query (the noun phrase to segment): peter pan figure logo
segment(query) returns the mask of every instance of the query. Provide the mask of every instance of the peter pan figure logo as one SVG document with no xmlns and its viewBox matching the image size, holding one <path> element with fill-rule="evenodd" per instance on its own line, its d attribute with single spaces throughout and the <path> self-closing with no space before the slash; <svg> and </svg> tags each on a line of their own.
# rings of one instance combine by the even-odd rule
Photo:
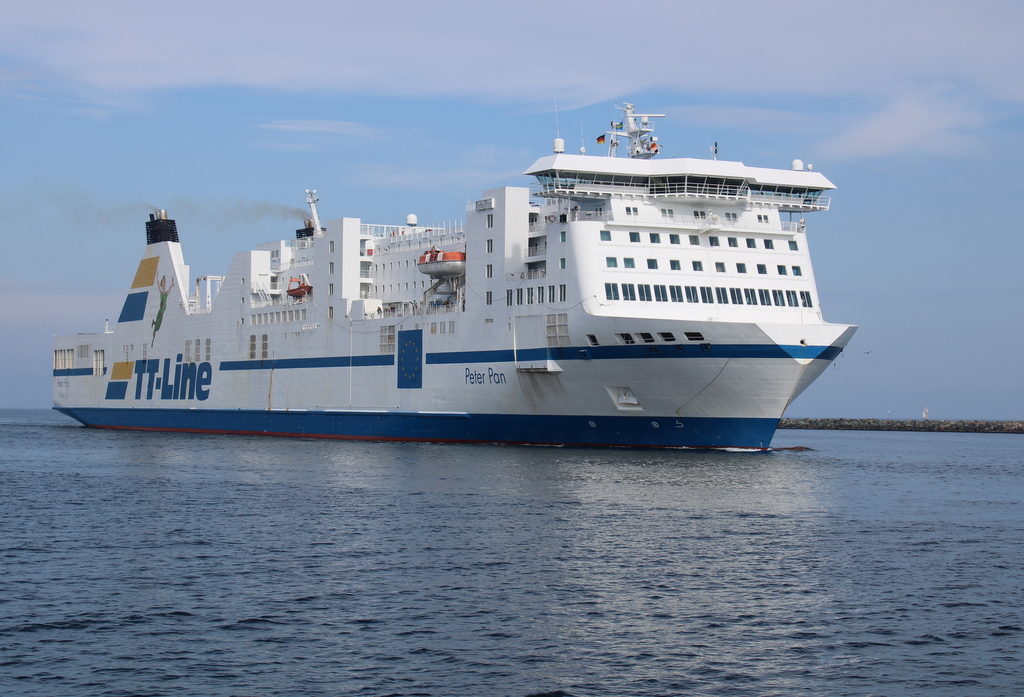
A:
<svg viewBox="0 0 1024 697">
<path fill-rule="evenodd" d="M 152 347 L 155 343 L 155 338 L 156 334 L 160 329 L 162 324 L 163 316 L 167 306 L 168 297 L 174 286 L 173 278 L 169 287 L 166 285 L 166 276 L 162 276 L 158 285 L 160 296 L 160 303 L 156 318 L 152 321 L 153 331 Z"/>
</svg>

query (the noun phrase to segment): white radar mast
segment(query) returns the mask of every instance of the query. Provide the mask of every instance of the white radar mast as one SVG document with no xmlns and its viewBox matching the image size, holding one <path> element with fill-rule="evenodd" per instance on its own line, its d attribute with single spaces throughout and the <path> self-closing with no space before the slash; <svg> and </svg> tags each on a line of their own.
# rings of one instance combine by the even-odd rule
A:
<svg viewBox="0 0 1024 697">
<path fill-rule="evenodd" d="M 307 203 L 310 207 L 314 230 L 314 235 L 320 236 L 321 232 L 321 225 L 318 213 L 317 204 L 319 200 L 317 196 L 317 190 L 305 190 Z"/>
<path fill-rule="evenodd" d="M 611 122 L 611 131 L 606 132 L 610 136 L 609 143 L 609 156 L 614 158 L 617 154 L 619 136 L 629 138 L 629 157 L 637 159 L 650 159 L 659 152 L 660 148 L 657 137 L 649 135 L 653 132 L 653 123 L 648 119 L 665 117 L 665 114 L 636 114 L 632 103 L 624 103 L 624 106 L 615 106 L 624 112 L 623 119 L 620 123 Z"/>
</svg>

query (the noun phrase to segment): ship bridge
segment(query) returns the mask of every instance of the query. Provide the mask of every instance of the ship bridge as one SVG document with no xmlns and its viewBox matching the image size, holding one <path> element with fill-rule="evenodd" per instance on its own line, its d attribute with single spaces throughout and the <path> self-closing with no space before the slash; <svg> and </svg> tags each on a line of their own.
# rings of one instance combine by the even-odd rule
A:
<svg viewBox="0 0 1024 697">
<path fill-rule="evenodd" d="M 714 200 L 731 203 L 768 204 L 783 211 L 802 212 L 828 210 L 831 198 L 822 194 L 835 186 L 818 172 L 747 167 L 740 162 L 678 158 L 660 160 L 620 158 L 564 154 L 560 153 L 542 158 L 524 173 L 538 178 L 532 194 L 546 198 L 606 198 L 610 196 L 646 197 L 687 202 Z"/>
</svg>

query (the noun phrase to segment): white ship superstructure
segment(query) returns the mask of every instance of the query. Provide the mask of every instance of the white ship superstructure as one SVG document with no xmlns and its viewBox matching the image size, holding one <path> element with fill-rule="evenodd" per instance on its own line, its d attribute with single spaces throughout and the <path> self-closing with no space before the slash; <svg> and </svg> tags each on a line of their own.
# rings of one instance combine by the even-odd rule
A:
<svg viewBox="0 0 1024 697">
<path fill-rule="evenodd" d="M 306 192 L 312 217 L 294 238 L 268 243 L 236 255 L 226 275 L 192 278 L 183 258 L 175 221 L 158 211 L 147 224 L 147 245 L 116 325 L 103 333 L 58 337 L 55 344 L 54 407 L 93 427 L 370 439 L 639 446 L 766 448 L 786 407 L 842 350 L 855 328 L 822 320 L 808 247 L 805 214 L 828 209 L 830 181 L 794 160 L 791 169 L 763 169 L 715 159 L 659 158 L 652 118 L 624 105 L 622 121 L 607 133 L 609 156 L 567 155 L 561 143 L 527 170 L 536 186 L 491 188 L 467 206 L 464 220 L 440 224 L 370 225 L 350 217 L 320 223 L 316 192 Z M 621 141 L 629 157 L 616 156 Z"/>
</svg>

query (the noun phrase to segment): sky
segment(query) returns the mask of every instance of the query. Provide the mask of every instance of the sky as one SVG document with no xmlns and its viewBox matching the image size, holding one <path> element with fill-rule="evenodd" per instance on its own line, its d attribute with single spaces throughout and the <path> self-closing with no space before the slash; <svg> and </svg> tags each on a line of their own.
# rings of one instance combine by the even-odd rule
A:
<svg viewBox="0 0 1024 697">
<path fill-rule="evenodd" d="M 556 131 L 571 149 L 593 143 L 624 101 L 642 111 L 667 114 L 656 126 L 664 156 L 709 157 L 709 145 L 719 142 L 720 158 L 785 169 L 795 157 L 811 163 L 835 184 L 831 210 L 806 216 L 821 307 L 827 320 L 861 326 L 845 352 L 787 411 L 793 417 L 920 418 L 926 406 L 931 419 L 1024 419 L 1024 236 L 1014 208 L 1024 197 L 1024 2 L 801 2 L 650 0 L 639 5 L 605 2 L 326 1 L 37 2 L 0 5 L 0 234 L 6 253 L 0 276 L 0 408 L 45 408 L 51 405 L 52 335 L 97 331 L 116 317 L 144 246 L 144 222 L 156 207 L 175 217 L 192 275 L 224 273 L 233 254 L 264 241 L 292 237 L 303 217 L 306 188 L 319 191 L 321 219 L 352 216 L 374 223 L 401 224 L 413 212 L 423 224 L 457 219 L 484 188 L 530 184 L 521 172 L 550 150 Z"/>
</svg>

